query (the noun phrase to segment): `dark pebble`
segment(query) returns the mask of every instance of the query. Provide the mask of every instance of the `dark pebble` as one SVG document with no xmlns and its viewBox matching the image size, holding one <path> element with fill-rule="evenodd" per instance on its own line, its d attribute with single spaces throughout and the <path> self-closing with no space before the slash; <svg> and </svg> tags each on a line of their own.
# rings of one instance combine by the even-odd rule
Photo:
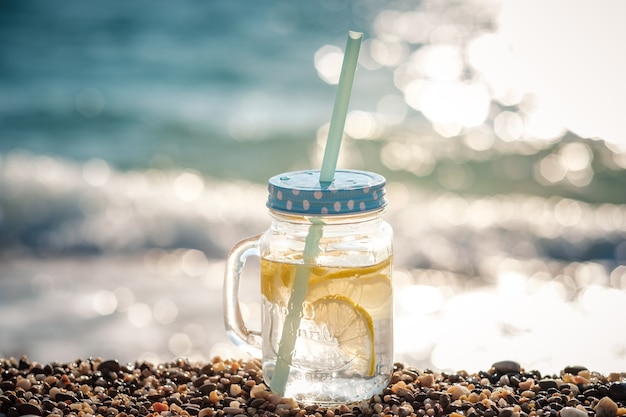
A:
<svg viewBox="0 0 626 417">
<path fill-rule="evenodd" d="M 512 417 L 513 413 L 513 409 L 511 408 L 504 408 L 500 410 L 498 414 L 498 417 Z"/>
<path fill-rule="evenodd" d="M 398 408 L 398 415 L 401 417 L 407 417 L 411 415 L 411 410 L 407 407 L 402 406 Z M 354 414 L 350 413 L 345 413 L 347 414 L 342 414 L 342 416 L 347 417 L 351 416 L 354 417 Z"/>
<path fill-rule="evenodd" d="M 518 403 L 517 399 L 512 395 L 508 394 L 507 393 L 506 398 L 507 403 L 513 405 Z"/>
<path fill-rule="evenodd" d="M 204 384 L 208 379 L 208 376 L 206 375 L 202 375 L 194 380 L 193 382 L 193 386 L 197 388 L 198 388 Z"/>
<path fill-rule="evenodd" d="M 155 394 L 147 395 L 146 398 L 151 402 L 160 402 L 166 397 L 162 394 L 157 394 L 159 393 Z"/>
<path fill-rule="evenodd" d="M 551 388 L 557 389 L 559 387 L 558 386 L 557 382 L 553 379 L 543 379 L 538 382 L 538 384 L 541 390 L 546 391 Z"/>
<path fill-rule="evenodd" d="M 97 370 L 103 373 L 104 374 L 106 374 L 110 372 L 114 372 L 116 373 L 120 371 L 121 369 L 119 362 L 116 360 L 108 360 L 101 362 L 98 367 Z"/>
<path fill-rule="evenodd" d="M 492 366 L 498 375 L 502 375 L 512 373 L 516 374 L 520 373 L 521 365 L 517 362 L 509 360 L 506 360 L 493 363 Z"/>
<path fill-rule="evenodd" d="M 267 401 L 261 398 L 255 398 L 249 403 L 250 407 L 257 408 L 261 407 L 261 406 Z"/>
<path fill-rule="evenodd" d="M 615 401 L 626 401 L 626 382 L 622 382 L 620 383 L 613 383 L 609 386 L 608 391 L 608 396 L 611 398 Z"/>
<path fill-rule="evenodd" d="M 173 397 L 168 397 L 167 400 L 168 404 L 174 404 L 178 406 L 182 406 L 183 404 L 183 403 L 179 398 Z"/>
<path fill-rule="evenodd" d="M 27 358 L 23 357 L 21 358 L 20 359 L 19 364 L 18 366 L 19 370 L 23 371 L 27 370 L 31 367 L 29 362 L 28 362 Z"/>
<path fill-rule="evenodd" d="M 509 379 L 509 385 L 516 388 L 518 387 L 520 382 L 521 382 L 520 377 L 516 375 L 511 375 L 511 376 Z"/>
<path fill-rule="evenodd" d="M 572 366 L 568 366 L 563 369 L 563 373 L 568 373 L 574 375 L 578 375 L 579 372 L 583 371 L 588 370 L 588 368 L 584 366 L 576 365 L 570 365 Z"/>
<path fill-rule="evenodd" d="M 451 402 L 451 399 L 449 395 L 444 393 L 442 394 L 441 394 L 439 398 L 439 402 L 441 405 L 444 411 L 447 409 Z"/>
<path fill-rule="evenodd" d="M 1 381 L 0 384 L 0 389 L 4 391 L 14 390 L 15 389 L 15 385 L 12 381 L 8 381 Z"/>
<path fill-rule="evenodd" d="M 196 415 L 198 414 L 200 410 L 199 406 L 191 404 L 186 404 L 181 407 L 191 415 Z"/>
<path fill-rule="evenodd" d="M 191 378 L 189 376 L 182 372 L 178 372 L 172 376 L 172 380 L 178 384 L 185 384 L 189 382 L 191 382 Z"/>
<path fill-rule="evenodd" d="M 564 408 L 564 405 L 560 403 L 556 402 L 554 403 L 552 403 L 550 407 L 552 411 L 559 411 Z"/>
<path fill-rule="evenodd" d="M 495 417 L 498 413 L 491 409 L 488 409 L 484 411 L 484 416 L 487 417 Z"/>
<path fill-rule="evenodd" d="M 45 399 L 42 403 L 43 410 L 47 411 L 51 411 L 52 410 L 56 407 L 56 403 L 48 399 Z"/>
<path fill-rule="evenodd" d="M 438 401 L 440 398 L 442 394 L 442 392 L 438 391 L 431 391 L 429 395 L 430 398 Z"/>
<path fill-rule="evenodd" d="M 429 395 L 423 392 L 418 392 L 415 396 L 415 402 L 419 403 L 423 403 L 428 397 L 429 399 Z"/>
<path fill-rule="evenodd" d="M 33 415 L 42 416 L 43 412 L 41 408 L 33 404 L 29 403 L 23 403 L 21 404 L 16 404 L 15 408 L 20 416 L 27 415 Z"/>
<path fill-rule="evenodd" d="M 66 402 L 68 401 L 73 403 L 78 402 L 78 399 L 74 395 L 67 393 L 66 393 L 60 392 L 62 393 L 57 393 L 55 400 L 58 402 Z"/>
</svg>

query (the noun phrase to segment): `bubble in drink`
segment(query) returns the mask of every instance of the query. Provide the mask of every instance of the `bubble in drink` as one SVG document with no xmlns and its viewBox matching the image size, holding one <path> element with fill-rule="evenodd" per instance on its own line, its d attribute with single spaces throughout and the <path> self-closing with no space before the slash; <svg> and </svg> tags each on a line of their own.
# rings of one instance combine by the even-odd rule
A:
<svg viewBox="0 0 626 417">
<path fill-rule="evenodd" d="M 365 399 L 378 392 L 386 385 L 393 365 L 393 352 L 390 344 L 393 308 L 392 303 L 391 258 L 375 265 L 342 267 L 328 266 L 311 266 L 307 291 L 294 350 L 290 360 L 291 366 L 285 394 L 303 402 L 334 403 L 343 400 Z M 263 295 L 263 339 L 271 342 L 264 345 L 264 358 L 276 358 L 292 288 L 298 265 L 294 263 L 278 262 L 261 258 L 261 291 Z M 276 359 L 271 359 L 264 364 L 266 383 L 270 383 Z"/>
</svg>

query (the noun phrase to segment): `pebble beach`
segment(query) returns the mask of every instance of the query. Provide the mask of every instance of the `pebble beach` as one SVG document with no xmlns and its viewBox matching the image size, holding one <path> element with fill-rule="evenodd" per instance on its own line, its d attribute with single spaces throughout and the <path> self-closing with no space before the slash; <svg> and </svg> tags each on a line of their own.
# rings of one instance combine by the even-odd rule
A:
<svg viewBox="0 0 626 417">
<path fill-rule="evenodd" d="M 175 3 L 145 1 L 91 4 L 72 0 L 62 9 L 44 0 L 6 1 L 0 8 L 0 138 L 0 359 L 0 417 L 26 415 L 114 416 L 188 414 L 203 417 L 258 415 L 330 417 L 360 415 L 440 417 L 623 416 L 626 355 L 626 152 L 620 110 L 624 99 L 621 38 L 624 3 L 594 5 L 594 13 L 585 13 L 584 2 L 563 4 L 548 13 L 527 13 L 527 26 L 511 1 L 378 1 L 242 2 L 181 0 Z M 366 403 L 316 409 L 274 396 L 263 386 L 258 362 L 229 341 L 223 327 L 222 286 L 226 255 L 237 241 L 268 229 L 266 180 L 279 172 L 320 167 L 347 29 L 365 32 L 339 163 L 342 168 L 371 170 L 386 176 L 389 204 L 385 218 L 394 230 L 394 329 L 395 373 L 385 392 Z M 554 37 L 544 36 L 529 50 L 548 50 L 536 63 L 548 66 L 554 78 L 548 85 L 570 82 L 565 101 L 587 116 L 617 114 L 617 128 L 594 130 L 563 118 L 543 101 L 551 96 L 527 78 L 507 34 L 506 9 L 528 44 L 551 29 L 571 49 L 553 45 Z M 259 275 L 251 261 L 241 293 L 242 313 L 250 329 L 260 329 Z M 556 49 L 560 63 L 577 62 L 559 71 L 549 65 Z M 598 69 L 613 70 L 615 77 L 590 74 Z M 567 37 L 562 29 L 564 22 L 572 23 Z"/>
<path fill-rule="evenodd" d="M 626 414 L 626 373 L 601 374 L 580 366 L 567 366 L 556 375 L 543 374 L 538 370 L 525 370 L 517 361 L 497 361 L 488 369 L 476 372 L 459 371 L 444 373 L 418 369 L 396 362 L 389 384 L 381 394 L 357 403 L 329 406 L 307 405 L 274 394 L 264 385 L 260 362 L 215 358 L 210 361 L 195 363 L 184 360 L 155 364 L 149 362 L 121 363 L 116 360 L 103 360 L 99 358 L 79 359 L 72 362 L 40 364 L 24 358 L 0 359 L 0 417 L 16 417 L 28 415 L 52 417 L 88 417 L 95 416 L 118 417 L 140 416 L 255 417 L 368 417 L 372 416 L 389 417 L 535 417 L 618 417 Z"/>
</svg>

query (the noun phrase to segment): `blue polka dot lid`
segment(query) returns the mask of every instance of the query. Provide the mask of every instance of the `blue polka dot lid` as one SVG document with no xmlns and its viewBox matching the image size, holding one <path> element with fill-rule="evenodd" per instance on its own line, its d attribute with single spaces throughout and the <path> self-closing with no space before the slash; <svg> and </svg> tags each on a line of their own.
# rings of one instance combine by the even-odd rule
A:
<svg viewBox="0 0 626 417">
<path fill-rule="evenodd" d="M 343 215 L 370 211 L 379 209 L 387 205 L 384 187 L 386 182 L 384 177 L 376 173 L 354 170 L 336 170 L 332 183 L 321 185 L 319 180 L 320 170 L 305 170 L 279 174 L 269 179 L 268 186 L 269 195 L 267 205 L 270 209 L 287 213 L 309 215 Z"/>
</svg>

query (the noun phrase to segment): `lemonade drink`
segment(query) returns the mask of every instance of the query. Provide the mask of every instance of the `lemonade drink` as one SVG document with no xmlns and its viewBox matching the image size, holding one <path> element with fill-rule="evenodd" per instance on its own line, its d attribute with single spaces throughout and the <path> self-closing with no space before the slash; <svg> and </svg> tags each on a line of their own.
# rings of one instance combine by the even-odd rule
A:
<svg viewBox="0 0 626 417">
<path fill-rule="evenodd" d="M 374 265 L 341 267 L 337 266 L 311 266 L 307 291 L 294 350 L 292 354 L 290 374 L 285 394 L 303 402 L 334 403 L 368 398 L 377 393 L 386 385 L 393 365 L 392 338 L 392 311 L 391 257 Z M 288 308 L 289 299 L 298 263 L 280 262 L 261 258 L 261 290 L 263 297 L 263 339 L 269 341 L 263 347 L 265 380 L 270 384 L 278 350 L 278 346 Z"/>
<path fill-rule="evenodd" d="M 276 394 L 294 398 L 304 403 L 335 404 L 364 400 L 383 391 L 391 376 L 393 368 L 392 228 L 382 219 L 386 209 L 385 178 L 372 172 L 338 169 L 331 184 L 320 184 L 320 171 L 306 170 L 280 174 L 269 179 L 267 205 L 271 219 L 270 227 L 263 233 L 243 240 L 236 244 L 228 255 L 224 283 L 225 327 L 232 341 L 252 355 L 262 359 L 265 384 Z M 261 331 L 249 329 L 244 321 L 239 302 L 239 290 L 242 270 L 247 258 L 252 256 L 260 258 L 262 311 Z"/>
</svg>

